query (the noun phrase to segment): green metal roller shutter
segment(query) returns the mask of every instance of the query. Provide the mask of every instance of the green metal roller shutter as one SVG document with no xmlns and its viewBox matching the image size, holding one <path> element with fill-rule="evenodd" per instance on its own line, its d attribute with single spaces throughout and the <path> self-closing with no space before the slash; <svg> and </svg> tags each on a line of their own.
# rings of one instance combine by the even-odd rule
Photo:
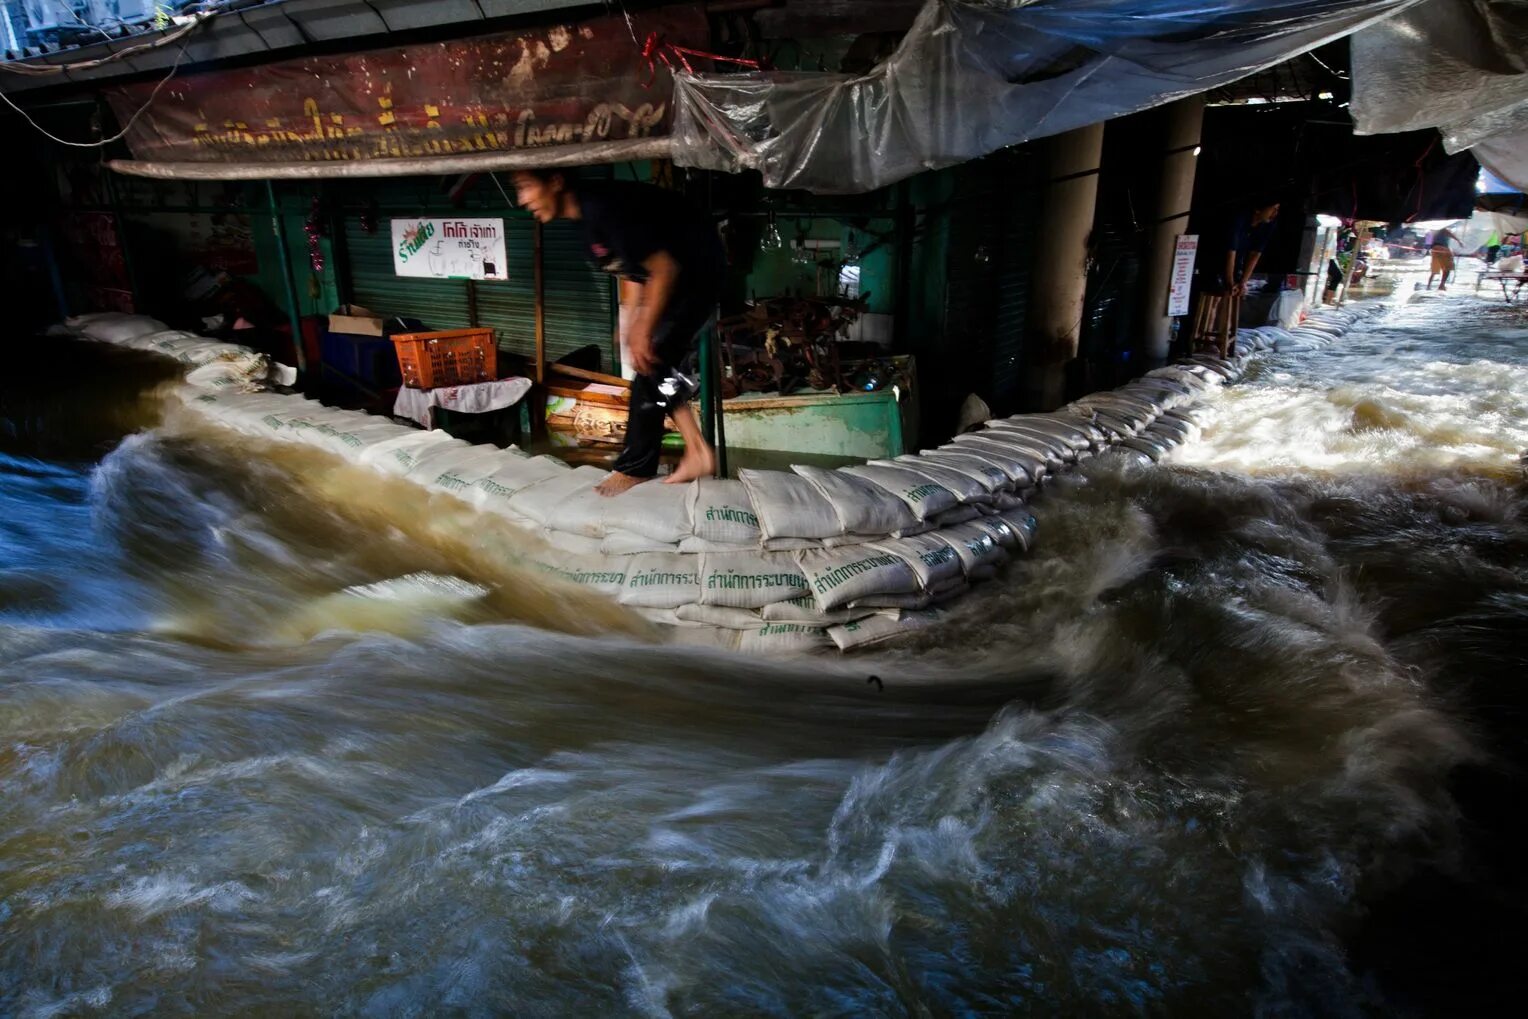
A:
<svg viewBox="0 0 1528 1019">
<path fill-rule="evenodd" d="M 611 354 L 614 334 L 614 277 L 590 266 L 582 227 L 576 223 L 555 222 L 544 227 L 543 254 L 545 289 L 545 335 L 548 360 L 554 360 L 591 343 L 599 346 L 603 369 L 614 373 Z"/>
<path fill-rule="evenodd" d="M 992 408 L 995 413 L 1011 413 L 1019 409 L 1024 372 L 1023 341 L 1031 279 L 1035 238 L 1039 220 L 1038 190 L 1035 185 L 1036 163 L 1033 151 L 1019 148 L 1000 155 L 1003 183 L 1002 227 L 995 284 L 996 302 L 992 356 Z"/>
<path fill-rule="evenodd" d="M 533 223 L 529 216 L 521 213 L 510 213 L 505 216 L 507 233 L 508 281 L 485 281 L 475 284 L 479 325 L 495 329 L 496 340 L 500 349 L 533 358 L 535 351 L 533 233 Z"/>
<path fill-rule="evenodd" d="M 361 229 L 359 217 L 347 218 L 345 229 L 351 273 L 351 285 L 355 303 L 384 316 L 401 316 L 421 320 L 428 329 L 462 328 L 471 325 L 466 281 L 405 278 L 395 275 L 388 214 L 378 216 L 377 229 L 373 234 Z"/>
</svg>

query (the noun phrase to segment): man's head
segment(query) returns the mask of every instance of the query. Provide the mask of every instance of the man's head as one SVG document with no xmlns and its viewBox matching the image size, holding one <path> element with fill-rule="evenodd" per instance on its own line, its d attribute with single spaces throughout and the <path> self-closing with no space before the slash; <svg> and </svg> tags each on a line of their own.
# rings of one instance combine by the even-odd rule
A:
<svg viewBox="0 0 1528 1019">
<path fill-rule="evenodd" d="M 1261 196 L 1254 200 L 1252 219 L 1254 225 L 1268 222 L 1277 218 L 1280 210 L 1280 201 L 1274 196 Z"/>
<path fill-rule="evenodd" d="M 570 196 L 567 179 L 561 172 L 543 169 L 517 170 L 512 176 L 518 205 L 527 211 L 539 222 L 546 223 L 568 215 L 568 200 Z"/>
</svg>

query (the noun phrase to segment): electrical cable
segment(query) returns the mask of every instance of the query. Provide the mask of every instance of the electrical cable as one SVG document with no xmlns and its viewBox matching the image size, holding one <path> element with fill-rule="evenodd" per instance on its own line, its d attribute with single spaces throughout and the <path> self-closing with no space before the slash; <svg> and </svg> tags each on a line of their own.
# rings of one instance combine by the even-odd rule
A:
<svg viewBox="0 0 1528 1019">
<path fill-rule="evenodd" d="M 26 75 L 41 76 L 60 74 L 73 70 L 88 70 L 124 59 L 135 54 L 168 45 L 178 41 L 193 31 L 212 15 L 208 13 L 201 13 L 192 21 L 156 39 L 119 50 L 100 58 L 65 64 L 37 64 L 15 61 L 0 61 L 0 70 Z"/>
<path fill-rule="evenodd" d="M 139 118 L 153 103 L 164 86 L 175 76 L 186 54 L 189 42 L 182 45 L 167 75 L 157 83 L 147 99 L 132 115 L 117 134 L 111 137 L 92 142 L 77 142 L 57 137 L 38 124 L 26 111 L 15 103 L 4 91 L 0 91 L 0 98 L 40 133 L 54 142 L 68 147 L 85 149 L 100 148 L 113 143 L 125 137 Z"/>
</svg>

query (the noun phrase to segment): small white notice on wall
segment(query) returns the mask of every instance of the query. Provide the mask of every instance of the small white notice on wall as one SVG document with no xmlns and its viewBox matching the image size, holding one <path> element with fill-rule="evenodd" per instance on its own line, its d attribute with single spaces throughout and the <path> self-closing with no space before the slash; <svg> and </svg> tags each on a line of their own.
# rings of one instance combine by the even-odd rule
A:
<svg viewBox="0 0 1528 1019">
<path fill-rule="evenodd" d="M 503 219 L 423 218 L 391 219 L 395 275 L 405 277 L 486 280 L 507 280 L 506 231 Z"/>
<path fill-rule="evenodd" d="M 1167 314 L 1171 316 L 1182 316 L 1189 314 L 1190 295 L 1194 266 L 1198 244 L 1198 235 L 1179 235 L 1176 240 L 1170 286 L 1169 299 Z"/>
</svg>

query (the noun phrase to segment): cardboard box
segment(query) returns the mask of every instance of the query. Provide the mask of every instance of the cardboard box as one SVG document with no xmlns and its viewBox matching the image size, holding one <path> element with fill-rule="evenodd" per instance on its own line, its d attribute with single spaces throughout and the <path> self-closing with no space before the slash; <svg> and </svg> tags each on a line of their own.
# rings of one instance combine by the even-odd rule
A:
<svg viewBox="0 0 1528 1019">
<path fill-rule="evenodd" d="M 384 335 L 384 318 L 359 305 L 340 306 L 338 310 L 329 316 L 328 326 L 329 332 L 365 336 L 380 337 Z"/>
</svg>

